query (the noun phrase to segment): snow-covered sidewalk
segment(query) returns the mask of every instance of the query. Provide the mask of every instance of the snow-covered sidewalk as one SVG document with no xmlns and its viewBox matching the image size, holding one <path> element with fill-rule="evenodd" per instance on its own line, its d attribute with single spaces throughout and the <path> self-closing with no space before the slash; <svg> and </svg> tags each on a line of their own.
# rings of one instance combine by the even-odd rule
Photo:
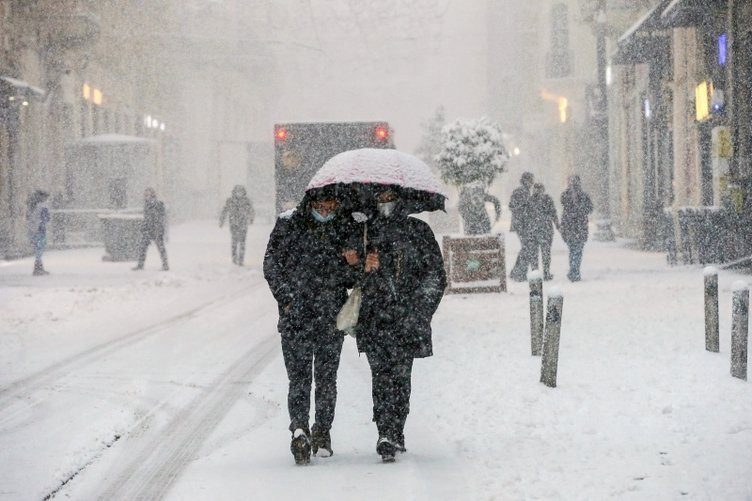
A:
<svg viewBox="0 0 752 501">
<path fill-rule="evenodd" d="M 382 464 L 375 453 L 376 431 L 371 418 L 369 370 L 365 358 L 357 355 L 353 339 L 346 339 L 339 374 L 339 393 L 331 458 L 315 458 L 310 467 L 295 467 L 288 449 L 285 372 L 278 347 L 267 344 L 276 333 L 276 307 L 259 271 L 269 226 L 252 226 L 246 267 L 239 271 L 229 263 L 228 234 L 206 220 L 174 227 L 168 247 L 172 271 L 160 272 L 154 248 L 143 273 L 129 271 L 132 264 L 101 262 L 101 249 L 51 252 L 44 258 L 50 277 L 31 277 L 31 260 L 0 263 L 0 399 L 26 378 L 35 381 L 0 409 L 0 499 L 36 499 L 51 494 L 89 500 L 128 480 L 127 473 L 169 466 L 168 473 L 133 477 L 166 489 L 141 491 L 174 499 L 414 499 L 418 500 L 543 499 L 750 499 L 752 495 L 752 384 L 729 376 L 731 282 L 751 277 L 723 271 L 720 276 L 721 353 L 704 351 L 702 271 L 699 267 L 667 267 L 664 254 L 627 250 L 622 243 L 587 243 L 581 283 L 566 282 L 566 249 L 557 236 L 554 247 L 553 283 L 565 293 L 557 389 L 540 385 L 540 358 L 530 357 L 528 284 L 509 283 L 509 293 L 445 297 L 433 321 L 435 357 L 415 362 L 411 408 L 406 430 L 407 452 L 393 464 Z M 85 352 L 95 363 L 69 366 L 71 374 L 45 370 Z M 507 270 L 519 249 L 515 235 L 507 235 Z M 143 335 L 124 348 L 98 352 L 96 347 Z M 185 434 L 178 425 L 196 422 Z"/>
</svg>

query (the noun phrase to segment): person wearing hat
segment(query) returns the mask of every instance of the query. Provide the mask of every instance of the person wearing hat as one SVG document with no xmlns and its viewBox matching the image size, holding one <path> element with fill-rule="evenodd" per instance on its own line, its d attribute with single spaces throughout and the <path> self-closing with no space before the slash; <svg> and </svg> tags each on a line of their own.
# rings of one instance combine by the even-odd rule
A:
<svg viewBox="0 0 752 501">
<path fill-rule="evenodd" d="M 292 434 L 290 449 L 297 464 L 309 463 L 311 454 L 328 456 L 333 453 L 330 432 L 334 417 L 337 392 L 337 374 L 344 335 L 336 326 L 336 316 L 347 298 L 347 289 L 353 287 L 357 273 L 350 267 L 344 253 L 348 224 L 341 211 L 342 205 L 336 190 L 328 187 L 307 192 L 298 207 L 280 214 L 268 241 L 263 264 L 264 275 L 278 304 L 279 317 L 278 328 L 280 333 L 283 356 L 289 382 L 288 393 L 289 429 Z M 315 422 L 309 429 L 311 387 L 315 378 Z"/>
<path fill-rule="evenodd" d="M 231 197 L 227 199 L 224 207 L 221 213 L 219 226 L 222 227 L 226 219 L 229 219 L 229 223 L 231 235 L 231 253 L 233 265 L 243 266 L 248 225 L 253 223 L 255 212 L 251 201 L 248 197 L 245 187 L 241 185 L 237 185 L 233 188 Z"/>
</svg>

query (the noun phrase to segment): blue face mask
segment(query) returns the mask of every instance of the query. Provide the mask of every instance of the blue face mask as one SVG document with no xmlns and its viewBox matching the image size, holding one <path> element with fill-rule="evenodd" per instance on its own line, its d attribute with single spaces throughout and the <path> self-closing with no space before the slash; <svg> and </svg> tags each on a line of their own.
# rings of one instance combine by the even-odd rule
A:
<svg viewBox="0 0 752 501">
<path fill-rule="evenodd" d="M 335 218 L 335 213 L 331 212 L 325 216 L 321 215 L 316 209 L 312 208 L 311 209 L 311 213 L 315 220 L 321 223 L 325 223 L 330 221 Z"/>
</svg>

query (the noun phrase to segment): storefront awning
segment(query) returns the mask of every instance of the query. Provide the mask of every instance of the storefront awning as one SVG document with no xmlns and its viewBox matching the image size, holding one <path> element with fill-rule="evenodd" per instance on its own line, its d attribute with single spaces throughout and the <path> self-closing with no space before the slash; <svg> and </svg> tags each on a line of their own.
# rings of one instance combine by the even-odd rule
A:
<svg viewBox="0 0 752 501">
<path fill-rule="evenodd" d="M 20 97 L 32 98 L 39 100 L 43 100 L 46 94 L 44 90 L 29 84 L 25 81 L 10 77 L 4 76 L 0 76 L 0 89 L 4 89 L 4 93 Z"/>
<path fill-rule="evenodd" d="M 662 21 L 667 25 L 671 27 L 687 27 L 700 25 L 706 16 L 709 9 L 713 4 L 718 3 L 714 0 L 672 0 L 663 11 L 661 17 Z"/>
<path fill-rule="evenodd" d="M 652 59 L 656 48 L 656 39 L 662 41 L 669 36 L 660 16 L 672 0 L 662 0 L 649 10 L 620 37 L 617 42 L 617 50 L 612 59 L 612 64 L 638 64 L 648 62 Z"/>
</svg>

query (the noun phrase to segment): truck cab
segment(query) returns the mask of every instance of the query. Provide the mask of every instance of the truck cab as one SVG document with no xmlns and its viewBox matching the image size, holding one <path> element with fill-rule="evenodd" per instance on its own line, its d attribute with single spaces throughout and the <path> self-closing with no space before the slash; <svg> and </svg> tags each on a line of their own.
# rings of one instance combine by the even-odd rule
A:
<svg viewBox="0 0 752 501">
<path fill-rule="evenodd" d="M 275 140 L 275 163 L 276 209 L 277 213 L 296 207 L 304 195 L 305 188 L 313 176 L 324 163 L 332 157 L 345 151 L 363 148 L 375 148 L 394 149 L 393 133 L 387 122 L 371 122 L 296 123 L 283 123 L 275 124 L 274 132 Z"/>
</svg>

